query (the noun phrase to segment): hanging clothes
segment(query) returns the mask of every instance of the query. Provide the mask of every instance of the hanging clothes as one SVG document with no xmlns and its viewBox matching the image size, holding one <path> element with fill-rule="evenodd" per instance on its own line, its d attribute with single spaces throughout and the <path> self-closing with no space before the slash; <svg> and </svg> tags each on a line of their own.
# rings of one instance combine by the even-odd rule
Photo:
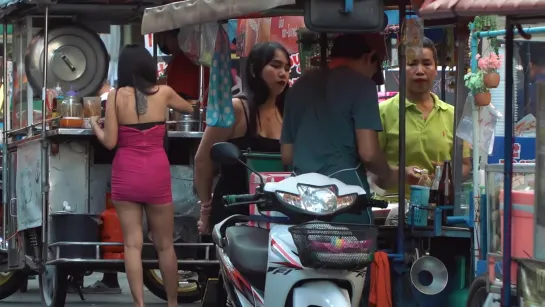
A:
<svg viewBox="0 0 545 307">
<path fill-rule="evenodd" d="M 390 270 L 388 255 L 385 252 L 377 251 L 374 256 L 374 260 L 371 266 L 371 271 L 369 303 L 369 307 L 392 307 L 393 305 L 392 300 Z"/>
<path fill-rule="evenodd" d="M 206 115 L 206 125 L 208 126 L 225 128 L 230 127 L 235 123 L 235 117 L 232 102 L 231 88 L 232 88 L 231 66 L 230 45 L 227 33 L 223 27 L 219 27 L 217 36 L 216 45 L 210 70 L 210 84 L 208 94 L 208 101 Z"/>
</svg>

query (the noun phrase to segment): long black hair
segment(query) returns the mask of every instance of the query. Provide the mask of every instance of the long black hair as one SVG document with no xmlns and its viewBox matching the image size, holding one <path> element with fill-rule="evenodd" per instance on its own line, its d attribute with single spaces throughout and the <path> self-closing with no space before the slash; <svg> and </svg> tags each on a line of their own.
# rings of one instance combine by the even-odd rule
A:
<svg viewBox="0 0 545 307">
<path fill-rule="evenodd" d="M 259 115 L 258 108 L 264 104 L 270 95 L 270 90 L 268 85 L 262 76 L 262 71 L 274 58 L 276 50 L 281 50 L 290 61 L 290 55 L 284 46 L 276 42 L 263 42 L 253 46 L 247 58 L 245 70 L 245 77 L 247 86 L 245 91 L 248 97 L 249 125 L 248 130 L 252 135 L 257 133 L 257 123 L 259 119 Z M 286 85 L 285 89 L 276 98 L 275 104 L 280 115 L 283 116 L 285 95 L 289 86 Z"/>
<path fill-rule="evenodd" d="M 158 92 L 157 81 L 157 67 L 151 54 L 142 46 L 135 44 L 131 44 L 125 46 L 121 52 L 119 58 L 117 76 L 117 84 L 116 89 L 124 87 L 131 87 L 147 95 L 152 95 Z"/>
</svg>

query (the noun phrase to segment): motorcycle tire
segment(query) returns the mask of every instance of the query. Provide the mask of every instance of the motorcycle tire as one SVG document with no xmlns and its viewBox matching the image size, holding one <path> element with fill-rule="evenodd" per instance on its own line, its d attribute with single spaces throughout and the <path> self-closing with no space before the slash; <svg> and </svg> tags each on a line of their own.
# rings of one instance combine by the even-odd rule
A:
<svg viewBox="0 0 545 307">
<path fill-rule="evenodd" d="M 469 290 L 468 295 L 466 307 L 483 307 L 488 295 L 487 288 L 487 281 L 486 276 L 478 276 L 473 282 Z"/>
<path fill-rule="evenodd" d="M 15 293 L 20 289 L 23 284 L 27 282 L 28 275 L 22 271 L 12 271 L 4 275 L 1 275 L 4 273 L 0 273 L 0 300 L 2 300 L 9 297 Z"/>
<path fill-rule="evenodd" d="M 159 298 L 166 301 L 167 299 L 166 293 L 160 275 L 155 273 L 155 270 L 145 269 L 143 273 L 143 282 L 147 289 L 153 294 Z M 196 286 L 188 289 L 178 288 L 178 303 L 183 304 L 193 303 L 201 300 L 201 291 L 199 285 L 194 285 Z"/>
</svg>

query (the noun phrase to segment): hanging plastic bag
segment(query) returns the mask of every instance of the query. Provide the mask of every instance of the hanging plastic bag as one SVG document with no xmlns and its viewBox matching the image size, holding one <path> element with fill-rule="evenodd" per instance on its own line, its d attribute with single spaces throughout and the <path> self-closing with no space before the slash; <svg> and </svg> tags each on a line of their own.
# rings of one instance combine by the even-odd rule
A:
<svg viewBox="0 0 545 307">
<path fill-rule="evenodd" d="M 479 122 L 478 120 L 480 135 L 480 151 L 489 155 L 492 154 L 495 134 L 495 130 L 498 120 L 503 117 L 501 113 L 491 105 L 480 107 L 479 114 Z M 470 93 L 467 98 L 464 107 L 462 117 L 456 131 L 456 136 L 471 144 L 474 149 L 475 147 L 473 140 L 473 125 L 472 112 L 475 101 L 472 94 Z"/>
<path fill-rule="evenodd" d="M 218 30 L 220 26 L 217 22 L 210 22 L 206 23 L 200 24 L 180 28 L 178 35 L 178 43 L 180 48 L 188 58 L 192 60 L 195 64 L 210 67 L 215 47 Z"/>
</svg>

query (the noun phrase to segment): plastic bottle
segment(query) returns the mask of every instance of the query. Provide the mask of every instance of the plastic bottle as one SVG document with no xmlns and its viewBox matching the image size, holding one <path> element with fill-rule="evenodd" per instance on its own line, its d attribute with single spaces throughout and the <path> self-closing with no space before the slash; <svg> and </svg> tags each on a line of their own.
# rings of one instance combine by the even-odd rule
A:
<svg viewBox="0 0 545 307">
<path fill-rule="evenodd" d="M 422 169 L 420 180 L 419 178 L 418 185 L 420 186 L 431 187 L 432 185 L 432 181 L 430 177 L 429 176 L 428 170 L 424 169 L 423 171 Z"/>
</svg>

